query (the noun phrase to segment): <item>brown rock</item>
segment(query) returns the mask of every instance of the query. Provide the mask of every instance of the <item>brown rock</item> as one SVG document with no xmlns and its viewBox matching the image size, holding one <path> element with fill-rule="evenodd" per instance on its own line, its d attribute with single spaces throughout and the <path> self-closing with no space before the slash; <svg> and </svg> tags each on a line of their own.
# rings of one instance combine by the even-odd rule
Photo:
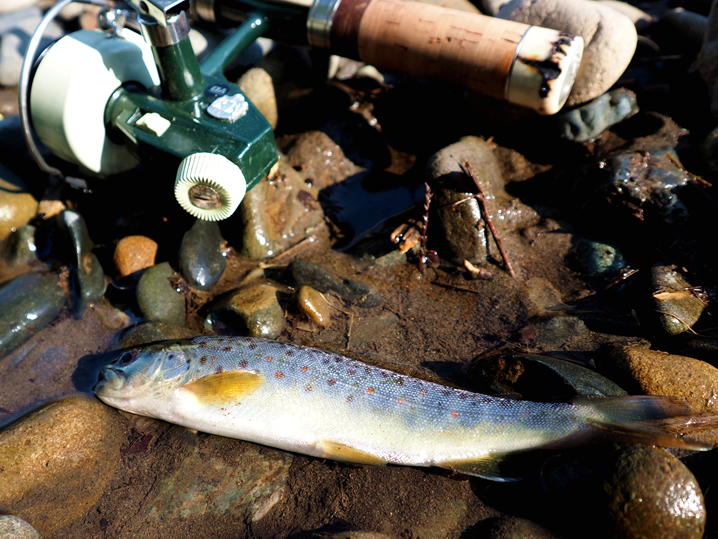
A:
<svg viewBox="0 0 718 539">
<path fill-rule="evenodd" d="M 0 167 L 0 242 L 4 241 L 7 236 L 14 230 L 27 224 L 36 213 L 38 205 L 37 201 L 28 191 L 23 181 L 10 170 L 1 165 Z"/>
<path fill-rule="evenodd" d="M 94 398 L 86 395 L 78 394 L 50 402 L 18 420 L 0 432 L 0 513 L 14 514 L 29 522 L 44 536 L 48 536 L 82 516 L 96 504 L 112 477 L 119 461 L 119 450 L 124 437 L 124 429 L 117 413 Z"/>
<path fill-rule="evenodd" d="M 154 240 L 144 236 L 135 235 L 122 238 L 117 245 L 114 254 L 114 263 L 117 271 L 118 277 L 123 278 L 140 272 L 145 269 L 154 265 L 158 246 Z"/>
</svg>

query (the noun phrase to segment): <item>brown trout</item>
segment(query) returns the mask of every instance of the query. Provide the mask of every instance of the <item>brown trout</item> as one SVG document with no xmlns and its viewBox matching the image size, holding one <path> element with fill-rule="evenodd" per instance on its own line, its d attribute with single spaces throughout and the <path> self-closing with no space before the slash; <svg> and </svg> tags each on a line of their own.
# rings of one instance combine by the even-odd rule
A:
<svg viewBox="0 0 718 539">
<path fill-rule="evenodd" d="M 512 480 L 502 475 L 498 465 L 505 456 L 537 449 L 568 447 L 606 439 L 699 449 L 708 448 L 660 429 L 667 424 L 674 430 L 700 423 L 682 399 L 644 396 L 580 398 L 570 403 L 539 403 L 488 396 L 425 381 L 317 349 L 251 338 L 210 336 L 159 344 L 118 352 L 118 357 L 103 369 L 94 390 L 102 401 L 121 410 L 159 419 L 204 432 L 249 441 L 304 454 L 360 464 L 392 464 L 418 466 L 434 466 L 495 480 Z"/>
</svg>

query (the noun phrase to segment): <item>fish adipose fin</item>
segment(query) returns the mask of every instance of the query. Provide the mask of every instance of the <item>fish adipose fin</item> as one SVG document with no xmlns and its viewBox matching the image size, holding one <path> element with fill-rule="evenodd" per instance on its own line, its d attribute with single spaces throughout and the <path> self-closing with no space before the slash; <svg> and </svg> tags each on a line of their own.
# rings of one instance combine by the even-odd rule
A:
<svg viewBox="0 0 718 539">
<path fill-rule="evenodd" d="M 318 448 L 321 453 L 321 457 L 343 462 L 368 465 L 385 465 L 386 461 L 378 456 L 339 442 L 327 441 L 323 441 L 318 444 Z"/>
<path fill-rule="evenodd" d="M 239 399 L 251 393 L 261 386 L 264 380 L 262 375 L 255 371 L 229 371 L 227 372 L 210 375 L 182 386 L 179 391 L 191 394 L 198 402 L 212 406 L 218 406 L 236 404 Z"/>
<path fill-rule="evenodd" d="M 590 422 L 599 437 L 608 440 L 630 442 L 697 450 L 713 449 L 712 446 L 683 438 L 682 435 L 718 427 L 718 414 L 694 414 L 685 400 L 680 398 L 655 396 L 629 396 L 627 397 L 581 397 L 574 399 L 571 403 L 592 408 L 601 418 Z"/>
<path fill-rule="evenodd" d="M 512 482 L 521 480 L 524 476 L 514 476 L 501 467 L 508 455 L 500 454 L 494 454 L 470 460 L 457 460 L 440 462 L 436 462 L 435 466 L 451 470 L 458 473 L 475 476 L 494 481 L 501 482 Z"/>
</svg>

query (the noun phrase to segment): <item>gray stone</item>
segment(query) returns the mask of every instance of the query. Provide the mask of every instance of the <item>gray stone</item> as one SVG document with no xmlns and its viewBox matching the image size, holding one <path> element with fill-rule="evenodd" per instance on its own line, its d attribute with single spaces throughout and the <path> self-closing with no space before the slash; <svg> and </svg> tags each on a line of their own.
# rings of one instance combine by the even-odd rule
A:
<svg viewBox="0 0 718 539">
<path fill-rule="evenodd" d="M 5 356 L 26 341 L 58 316 L 66 304 L 66 295 L 64 289 L 60 285 L 58 276 L 54 273 L 43 275 L 36 273 L 29 273 L 16 278 L 0 289 L 0 352 L 0 358 Z"/>
<path fill-rule="evenodd" d="M 573 109 L 560 113 L 554 117 L 561 137 L 576 142 L 588 142 L 598 137 L 608 128 L 636 114 L 639 110 L 635 94 L 629 90 L 619 87 Z"/>
<path fill-rule="evenodd" d="M 92 251 L 94 245 L 90 238 L 85 222 L 80 214 L 71 210 L 64 210 L 58 214 L 57 219 L 59 226 L 69 241 L 72 254 L 73 287 L 75 292 L 72 304 L 72 310 L 77 315 L 81 315 L 87 306 L 95 303 L 101 300 L 106 290 L 106 283 L 103 269 L 97 258 Z"/>
<path fill-rule="evenodd" d="M 612 87 L 626 69 L 634 54 L 637 43 L 636 28 L 629 18 L 608 6 L 588 0 L 512 0 L 500 9 L 497 17 L 558 30 L 583 37 L 585 44 L 583 58 L 571 93 L 567 101 L 569 107 L 586 102 L 599 96 Z"/>
<path fill-rule="evenodd" d="M 245 287 L 237 289 L 222 300 L 212 309 L 212 313 L 221 321 L 240 333 L 255 337 L 274 339 L 285 329 L 284 312 L 278 300 L 279 290 L 270 284 L 262 283 L 255 283 Z"/>
<path fill-rule="evenodd" d="M 136 294 L 138 305 L 142 316 L 147 320 L 163 322 L 180 326 L 185 326 L 185 298 L 178 289 L 178 284 L 171 281 L 179 277 L 167 262 L 163 262 L 145 270 L 138 284 Z"/>
<path fill-rule="evenodd" d="M 49 536 L 82 516 L 98 502 L 120 461 L 120 447 L 124 439 L 124 428 L 118 413 L 89 395 L 77 394 L 47 403 L 0 432 L 0 477 L 3 487 L 0 491 L 0 511 L 13 513 L 27 521 L 45 536 Z"/>
<path fill-rule="evenodd" d="M 32 34 L 42 18 L 42 12 L 38 7 L 32 6 L 3 15 L 0 19 L 0 86 L 17 86 L 24 56 Z M 48 27 L 40 44 L 39 51 L 43 50 L 55 40 L 63 35 L 63 30 L 58 24 L 53 22 Z"/>
<path fill-rule="evenodd" d="M 574 252 L 578 268 L 580 272 L 590 277 L 595 277 L 614 278 L 618 273 L 622 269 L 627 265 L 620 251 L 615 247 L 611 245 L 586 239 L 580 239 L 575 247 Z"/>
<path fill-rule="evenodd" d="M 0 537 L 7 539 L 42 539 L 39 533 L 28 523 L 16 516 L 10 515 L 0 515 Z"/>
<path fill-rule="evenodd" d="M 128 348 L 141 346 L 150 343 L 167 340 L 177 340 L 197 336 L 197 333 L 181 326 L 158 321 L 147 321 L 128 328 L 119 335 L 116 348 Z"/>
<path fill-rule="evenodd" d="M 245 95 L 258 109 L 271 125 L 273 129 L 276 129 L 278 121 L 278 110 L 276 96 L 272 78 L 267 71 L 259 67 L 255 67 L 248 70 L 238 79 L 237 84 Z"/>
<path fill-rule="evenodd" d="M 190 229 L 183 237 L 179 252 L 179 260 L 180 272 L 190 287 L 200 290 L 207 291 L 212 290 L 224 272 L 226 265 L 226 258 L 222 251 L 223 240 L 218 223 L 198 219 Z"/>
<path fill-rule="evenodd" d="M 467 160 L 479 179 L 490 212 L 495 213 L 498 199 L 503 201 L 506 197 L 502 175 L 496 158 L 490 146 L 484 141 L 476 137 L 466 137 L 460 141 L 444 148 L 430 158 L 427 165 L 427 172 L 434 195 L 431 204 L 436 209 L 438 219 L 432 222 L 434 232 L 440 227 L 446 242 L 447 250 L 438 252 L 441 256 L 459 265 L 463 265 L 464 259 L 474 264 L 484 261 L 488 254 L 487 232 L 479 204 L 475 198 L 466 199 L 477 192 L 475 184 L 464 173 L 462 166 Z"/>
<path fill-rule="evenodd" d="M 374 307 L 381 304 L 383 298 L 373 289 L 364 283 L 336 276 L 318 264 L 299 261 L 295 261 L 288 266 L 285 273 L 285 278 L 289 284 L 297 287 L 308 286 L 323 293 L 335 293 L 344 299 L 363 307 Z"/>
</svg>

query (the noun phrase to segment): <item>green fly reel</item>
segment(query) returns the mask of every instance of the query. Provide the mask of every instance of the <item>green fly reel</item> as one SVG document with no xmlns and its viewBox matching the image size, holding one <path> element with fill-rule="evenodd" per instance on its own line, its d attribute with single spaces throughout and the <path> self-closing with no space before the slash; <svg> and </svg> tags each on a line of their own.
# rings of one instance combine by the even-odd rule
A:
<svg viewBox="0 0 718 539">
<path fill-rule="evenodd" d="M 277 161 L 277 151 L 272 127 L 237 86 L 227 80 L 221 71 L 264 31 L 268 22 L 261 15 L 250 17 L 200 64 L 190 45 L 185 0 L 131 0 L 130 4 L 139 14 L 140 34 L 119 24 L 120 16 L 104 17 L 109 31 L 81 30 L 61 38 L 43 54 L 30 78 L 34 48 L 46 24 L 38 27 L 28 49 L 20 84 L 21 116 L 29 148 L 42 168 L 54 175 L 63 175 L 44 162 L 32 139 L 28 118 L 42 143 L 53 153 L 96 177 L 106 177 L 130 170 L 145 160 L 168 165 L 175 177 L 175 195 L 180 205 L 192 215 L 205 220 L 222 220 L 233 214 L 246 192 L 268 174 Z M 45 18 L 52 18 L 58 10 L 51 9 Z M 65 0 L 55 5 L 63 7 L 73 0 Z"/>
</svg>

